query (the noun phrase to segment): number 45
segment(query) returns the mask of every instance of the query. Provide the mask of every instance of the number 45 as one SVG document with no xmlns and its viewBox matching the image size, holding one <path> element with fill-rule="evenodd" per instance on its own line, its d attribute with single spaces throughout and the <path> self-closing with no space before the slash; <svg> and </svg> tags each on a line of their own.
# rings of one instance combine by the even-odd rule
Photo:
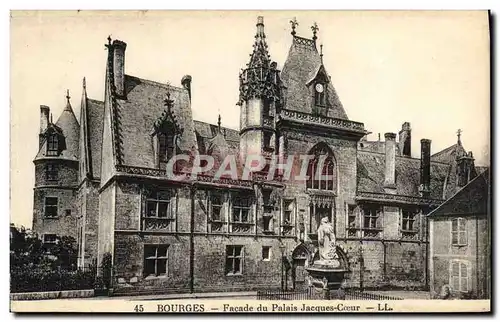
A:
<svg viewBox="0 0 500 322">
<path fill-rule="evenodd" d="M 144 310 L 143 305 L 136 305 L 134 309 L 135 312 L 143 312 Z"/>
</svg>

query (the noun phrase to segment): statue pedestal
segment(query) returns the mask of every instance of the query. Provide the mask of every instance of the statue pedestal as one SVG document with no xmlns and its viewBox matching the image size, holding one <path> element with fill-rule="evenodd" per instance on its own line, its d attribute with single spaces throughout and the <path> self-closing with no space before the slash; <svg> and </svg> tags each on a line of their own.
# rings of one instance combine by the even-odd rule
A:
<svg viewBox="0 0 500 322">
<path fill-rule="evenodd" d="M 321 298 L 326 299 L 341 299 L 343 293 L 339 290 L 345 278 L 346 270 L 337 266 L 337 267 L 322 265 L 316 262 L 313 266 L 306 268 L 310 276 L 311 285 L 317 292 L 321 293 Z"/>
</svg>

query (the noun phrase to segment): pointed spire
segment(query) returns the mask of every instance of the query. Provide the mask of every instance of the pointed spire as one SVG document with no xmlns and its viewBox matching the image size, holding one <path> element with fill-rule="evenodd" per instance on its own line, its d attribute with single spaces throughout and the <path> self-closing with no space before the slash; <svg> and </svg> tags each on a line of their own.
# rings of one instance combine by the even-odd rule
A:
<svg viewBox="0 0 500 322">
<path fill-rule="evenodd" d="M 313 32 L 313 38 L 311 38 L 315 41 L 317 38 L 317 33 L 319 30 L 319 28 L 316 22 L 315 21 L 312 27 L 311 25 L 311 29 Z"/>
<path fill-rule="evenodd" d="M 299 24 L 295 16 L 291 21 L 290 19 L 290 23 L 292 27 L 292 31 L 291 32 L 292 36 L 295 36 L 296 34 L 296 30 L 295 32 L 296 26 L 300 25 Z"/>
<path fill-rule="evenodd" d="M 268 46 L 266 42 L 266 36 L 264 30 L 264 19 L 261 15 L 257 19 L 255 41 L 253 47 L 253 53 L 249 55 L 251 56 L 250 61 L 248 65 L 249 68 L 256 67 L 268 66 L 270 61 L 270 56 L 268 52 Z"/>
<path fill-rule="evenodd" d="M 323 44 L 321 44 L 320 47 L 320 56 L 321 62 L 323 65 Z"/>
<path fill-rule="evenodd" d="M 83 89 L 86 90 L 86 79 L 87 78 L 83 77 L 82 86 L 83 84 Z"/>
<path fill-rule="evenodd" d="M 220 134 L 221 131 L 221 116 L 219 113 L 218 118 L 218 130 Z"/>
<path fill-rule="evenodd" d="M 66 104 L 65 110 L 71 111 L 72 110 L 70 100 L 71 97 L 70 96 L 69 89 L 67 89 L 66 96 L 67 103 Z"/>
</svg>

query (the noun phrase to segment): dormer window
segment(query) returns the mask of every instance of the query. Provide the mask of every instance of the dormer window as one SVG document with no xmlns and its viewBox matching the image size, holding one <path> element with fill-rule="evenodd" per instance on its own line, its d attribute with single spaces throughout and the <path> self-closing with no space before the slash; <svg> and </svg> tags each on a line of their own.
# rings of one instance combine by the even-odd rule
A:
<svg viewBox="0 0 500 322">
<path fill-rule="evenodd" d="M 173 113 L 173 106 L 174 101 L 170 99 L 170 93 L 167 93 L 167 97 L 164 101 L 166 108 L 159 119 L 155 122 L 154 126 L 153 139 L 156 158 L 158 167 L 164 170 L 170 159 L 175 155 L 177 146 L 176 141 L 182 133 L 182 130 L 179 126 Z"/>
<path fill-rule="evenodd" d="M 47 141 L 47 155 L 50 156 L 57 156 L 58 154 L 59 146 L 58 138 L 57 134 L 52 134 L 48 136 Z"/>
<path fill-rule="evenodd" d="M 316 83 L 314 90 L 315 90 L 315 106 L 319 106 L 321 107 L 326 106 L 325 89 L 325 85 L 322 83 Z"/>
<path fill-rule="evenodd" d="M 165 169 L 168 162 L 174 155 L 175 149 L 175 136 L 168 133 L 161 132 L 157 134 L 158 142 L 158 150 L 159 166 L 161 169 Z"/>
</svg>

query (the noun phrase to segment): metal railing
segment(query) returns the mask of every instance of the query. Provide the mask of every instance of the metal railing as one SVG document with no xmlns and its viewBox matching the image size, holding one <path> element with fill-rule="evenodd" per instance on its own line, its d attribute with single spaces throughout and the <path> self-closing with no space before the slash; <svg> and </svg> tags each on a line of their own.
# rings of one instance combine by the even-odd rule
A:
<svg viewBox="0 0 500 322">
<path fill-rule="evenodd" d="M 383 295 L 372 293 L 368 293 L 355 290 L 345 290 L 345 299 L 348 300 L 376 300 L 380 301 L 389 300 L 403 300 L 403 298 L 396 297 Z"/>
</svg>

